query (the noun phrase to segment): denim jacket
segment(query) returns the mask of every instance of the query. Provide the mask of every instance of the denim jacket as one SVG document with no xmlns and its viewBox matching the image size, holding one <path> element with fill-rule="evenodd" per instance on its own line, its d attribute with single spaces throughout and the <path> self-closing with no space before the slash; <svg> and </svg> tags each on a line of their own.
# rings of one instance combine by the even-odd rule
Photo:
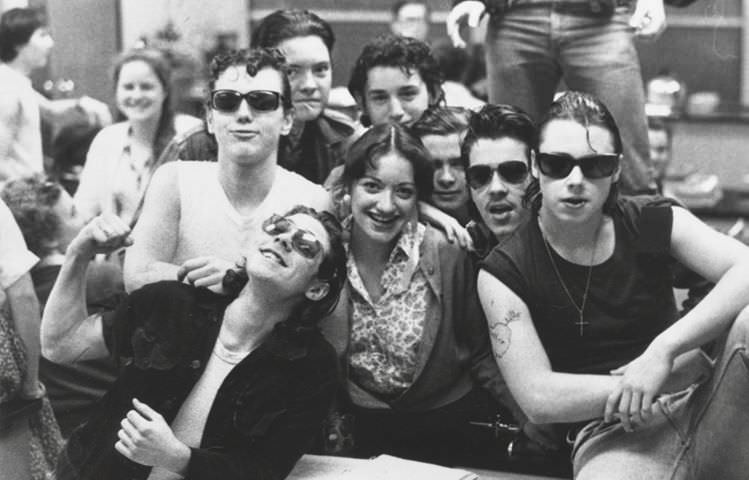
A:
<svg viewBox="0 0 749 480">
<path fill-rule="evenodd" d="M 120 422 L 128 411 L 134 396 L 158 411 L 170 424 L 204 370 L 219 331 L 224 311 L 230 300 L 206 290 L 175 282 L 159 282 L 140 289 L 125 299 L 113 314 L 114 320 L 106 330 L 109 348 L 122 365 L 121 374 L 113 387 L 93 410 L 88 421 L 74 430 L 58 464 L 57 479 L 146 479 L 151 469 L 128 460 L 114 449 Z M 335 352 L 316 331 L 298 333 L 281 322 L 263 343 L 235 366 L 219 388 L 207 418 L 200 447 L 192 448 L 186 479 L 283 479 L 312 442 L 335 394 L 337 381 Z"/>
</svg>

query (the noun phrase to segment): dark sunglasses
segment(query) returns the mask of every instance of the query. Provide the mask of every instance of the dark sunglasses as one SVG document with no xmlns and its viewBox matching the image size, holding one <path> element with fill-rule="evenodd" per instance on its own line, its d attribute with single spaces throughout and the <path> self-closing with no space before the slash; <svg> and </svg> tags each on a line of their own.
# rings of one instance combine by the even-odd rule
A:
<svg viewBox="0 0 749 480">
<path fill-rule="evenodd" d="M 294 230 L 291 240 L 291 244 L 294 249 L 303 256 L 310 259 L 314 259 L 322 250 L 322 245 L 313 233 L 298 227 L 288 218 L 274 214 L 263 222 L 262 227 L 263 231 L 272 236 L 277 236 Z"/>
<path fill-rule="evenodd" d="M 275 111 L 279 106 L 283 97 L 280 93 L 268 90 L 253 90 L 243 94 L 235 90 L 224 89 L 220 90 L 215 90 L 211 92 L 211 107 L 219 111 L 229 113 L 235 112 L 239 107 L 243 99 L 246 100 L 249 106 L 253 111 L 260 112 L 268 112 Z"/>
<path fill-rule="evenodd" d="M 567 177 L 575 166 L 579 166 L 584 176 L 590 179 L 598 179 L 611 176 L 617 168 L 619 161 L 619 154 L 593 154 L 577 158 L 565 153 L 538 153 L 536 157 L 540 171 L 545 175 L 557 179 L 561 179 Z"/>
<path fill-rule="evenodd" d="M 491 182 L 495 170 L 502 180 L 508 183 L 516 184 L 521 183 L 527 178 L 529 170 L 527 164 L 521 161 L 509 161 L 500 163 L 493 167 L 489 165 L 474 165 L 469 167 L 466 172 L 467 182 L 472 189 L 478 189 L 483 187 Z"/>
</svg>

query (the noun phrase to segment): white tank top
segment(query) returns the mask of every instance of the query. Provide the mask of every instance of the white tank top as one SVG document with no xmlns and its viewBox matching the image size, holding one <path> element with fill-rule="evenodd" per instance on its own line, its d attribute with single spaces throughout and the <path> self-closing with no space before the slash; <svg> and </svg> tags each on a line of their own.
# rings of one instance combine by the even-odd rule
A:
<svg viewBox="0 0 749 480">
<path fill-rule="evenodd" d="M 283 214 L 299 203 L 320 210 L 329 209 L 330 200 L 328 192 L 318 185 L 293 172 L 277 166 L 274 182 L 266 197 L 251 215 L 245 216 L 240 215 L 231 204 L 218 180 L 218 164 L 214 162 L 180 161 L 178 169 L 178 178 L 180 201 L 180 218 L 178 242 L 174 257 L 171 263 L 180 264 L 189 259 L 201 256 L 211 255 L 233 262 L 239 260 L 260 231 L 262 222 L 273 213 Z"/>
</svg>

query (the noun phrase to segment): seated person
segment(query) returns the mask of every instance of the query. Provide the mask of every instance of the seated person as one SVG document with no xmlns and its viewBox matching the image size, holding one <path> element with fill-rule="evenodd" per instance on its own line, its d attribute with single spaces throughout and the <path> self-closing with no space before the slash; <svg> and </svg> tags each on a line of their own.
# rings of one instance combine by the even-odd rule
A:
<svg viewBox="0 0 749 480">
<path fill-rule="evenodd" d="M 352 68 L 348 88 L 362 111 L 360 119 L 363 126 L 377 125 L 392 122 L 410 125 L 417 121 L 428 108 L 443 103 L 442 76 L 436 60 L 427 44 L 413 38 L 390 35 L 382 35 L 366 44 Z"/>
<path fill-rule="evenodd" d="M 59 129 L 52 140 L 51 155 L 53 160 L 51 166 L 50 177 L 60 184 L 71 196 L 75 195 L 89 148 L 94 138 L 101 129 L 99 125 L 91 124 L 84 115 L 80 114 L 68 118 L 64 124 Z"/>
<path fill-rule="evenodd" d="M 283 53 L 289 66 L 288 74 L 291 87 L 291 98 L 295 111 L 294 124 L 288 135 L 284 137 L 279 148 L 278 164 L 314 182 L 322 185 L 332 168 L 343 163 L 343 156 L 350 137 L 355 133 L 354 125 L 346 115 L 327 109 L 332 79 L 332 68 L 331 55 L 335 41 L 333 29 L 327 22 L 315 14 L 305 10 L 288 9 L 276 11 L 263 18 L 253 29 L 251 48 L 277 48 Z M 201 128 L 173 141 L 164 155 L 165 160 L 216 160 L 216 145 L 211 135 Z"/>
<path fill-rule="evenodd" d="M 466 175 L 461 158 L 460 149 L 461 141 L 468 127 L 468 111 L 461 109 L 453 108 L 433 107 L 424 112 L 420 119 L 412 125 L 411 130 L 421 141 L 429 152 L 434 164 L 434 171 L 433 188 L 430 203 L 446 213 L 454 217 L 462 226 L 469 222 L 468 201 L 468 189 L 466 185 Z"/>
<path fill-rule="evenodd" d="M 30 250 L 41 260 L 30 271 L 36 294 L 43 309 L 64 260 L 64 254 L 69 244 L 84 225 L 84 218 L 74 205 L 71 196 L 58 184 L 46 181 L 40 175 L 9 181 L 2 190 L 2 197 L 12 212 Z M 115 364 L 109 359 L 99 359 L 76 362 L 70 365 L 62 365 L 51 362 L 42 356 L 40 360 L 40 378 L 44 384 L 62 434 L 66 438 L 72 429 L 85 419 L 91 406 L 104 394 L 115 378 Z M 114 262 L 92 262 L 88 272 L 86 300 L 90 312 L 104 307 L 113 295 L 124 290 L 121 271 Z"/>
<path fill-rule="evenodd" d="M 419 221 L 418 201 L 432 194 L 433 168 L 428 153 L 419 140 L 399 124 L 373 126 L 352 145 L 342 177 L 351 205 L 345 297 L 333 314 L 323 325 L 324 334 L 343 357 L 347 400 L 341 408 L 354 415 L 355 433 L 353 455 L 366 457 L 382 453 L 446 464 L 458 462 L 470 447 L 470 435 L 466 433 L 469 420 L 486 417 L 497 411 L 497 401 L 510 402 L 505 387 L 490 353 L 486 326 L 474 289 L 474 269 L 468 253 L 456 245 L 448 243 L 443 233 Z"/>
<path fill-rule="evenodd" d="M 92 410 L 87 422 L 73 432 L 57 466 L 57 479 L 209 479 L 284 478 L 312 442 L 333 399 L 337 384 L 336 354 L 317 329 L 318 320 L 335 307 L 345 275 L 345 254 L 340 239 L 340 225 L 330 214 L 299 206 L 281 216 L 275 215 L 265 220 L 262 237 L 246 246 L 246 266 L 227 278 L 234 295 L 228 297 L 176 281 L 153 283 L 124 298 L 117 310 L 87 317 L 84 297 L 86 270 L 94 254 L 127 245 L 129 228 L 116 217 L 97 217 L 70 244 L 63 267 L 51 293 L 43 319 L 43 348 L 55 362 L 112 355 L 122 364 L 122 371 L 114 386 Z"/>
<path fill-rule="evenodd" d="M 181 267 L 187 280 L 195 285 L 220 289 L 225 272 L 236 264 L 248 243 L 259 234 L 262 221 L 271 214 L 286 211 L 298 202 L 320 210 L 328 209 L 329 195 L 322 187 L 277 165 L 279 138 L 291 131 L 293 116 L 292 98 L 283 57 L 275 49 L 241 50 L 228 56 L 216 57 L 211 67 L 210 98 L 207 106 L 206 121 L 218 144 L 218 162 L 169 162 L 155 172 L 146 196 L 141 216 L 133 232 L 134 245 L 126 253 L 124 264 L 124 279 L 127 290 L 132 291 L 148 283 L 175 279 Z"/>
<path fill-rule="evenodd" d="M 479 295 L 488 321 L 495 357 L 514 396 L 532 422 L 568 424 L 568 438 L 574 439 L 573 466 L 576 479 L 745 478 L 749 463 L 742 446 L 749 442 L 749 412 L 744 405 L 749 388 L 745 347 L 749 333 L 749 310 L 744 310 L 749 296 L 749 248 L 713 230 L 681 207 L 668 205 L 652 197 L 618 197 L 622 144 L 617 125 L 603 103 L 588 95 L 570 91 L 554 103 L 539 128 L 539 145 L 531 169 L 533 177 L 525 196 L 533 216 L 482 262 L 478 280 Z M 677 320 L 670 266 L 675 260 L 717 284 L 693 310 Z M 718 337 L 721 347 L 713 372 L 698 347 Z"/>
</svg>

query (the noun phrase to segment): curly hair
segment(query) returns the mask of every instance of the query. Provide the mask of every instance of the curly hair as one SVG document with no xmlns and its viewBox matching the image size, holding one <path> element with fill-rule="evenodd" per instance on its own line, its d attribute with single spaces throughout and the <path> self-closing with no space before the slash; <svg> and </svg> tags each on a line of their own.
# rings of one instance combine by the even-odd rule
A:
<svg viewBox="0 0 749 480">
<path fill-rule="evenodd" d="M 216 82 L 221 74 L 231 67 L 236 66 L 245 67 L 248 74 L 254 77 L 261 69 L 270 68 L 279 72 L 282 82 L 282 104 L 285 112 L 289 112 L 293 107 L 291 96 L 291 87 L 286 73 L 288 68 L 284 55 L 278 50 L 274 48 L 254 48 L 234 51 L 214 57 L 210 65 L 209 95 L 206 99 L 206 108 L 210 108 L 210 91 L 214 91 Z"/>
<path fill-rule="evenodd" d="M 443 78 L 442 73 L 429 45 L 423 42 L 412 38 L 388 34 L 379 36 L 364 46 L 353 67 L 348 85 L 348 89 L 354 98 L 361 102 L 362 109 L 367 105 L 364 93 L 369 71 L 378 66 L 399 68 L 410 76 L 414 70 L 418 72 L 426 86 L 430 97 L 430 106 L 438 105 L 443 103 L 444 93 L 441 86 Z"/>
<path fill-rule="evenodd" d="M 317 277 L 328 284 L 329 288 L 327 294 L 322 299 L 314 301 L 305 297 L 294 310 L 290 320 L 285 323 L 286 327 L 299 331 L 303 331 L 315 328 L 320 319 L 332 312 L 335 308 L 339 299 L 341 290 L 346 279 L 346 253 L 342 239 L 343 232 L 340 223 L 331 213 L 324 211 L 318 212 L 313 208 L 301 205 L 297 205 L 285 213 L 284 217 L 300 214 L 311 216 L 321 223 L 328 234 L 330 249 L 323 259 L 318 270 Z M 248 281 L 248 275 L 243 261 L 234 269 L 228 270 L 221 283 L 230 296 L 237 297 Z"/>
<path fill-rule="evenodd" d="M 62 186 L 57 183 L 48 181 L 45 177 L 39 175 L 13 180 L 5 184 L 0 195 L 11 211 L 22 233 L 29 250 L 39 257 L 47 256 L 50 252 L 50 245 L 55 243 L 60 227 L 60 219 L 55 211 L 55 207 L 59 201 L 63 191 Z"/>
</svg>

